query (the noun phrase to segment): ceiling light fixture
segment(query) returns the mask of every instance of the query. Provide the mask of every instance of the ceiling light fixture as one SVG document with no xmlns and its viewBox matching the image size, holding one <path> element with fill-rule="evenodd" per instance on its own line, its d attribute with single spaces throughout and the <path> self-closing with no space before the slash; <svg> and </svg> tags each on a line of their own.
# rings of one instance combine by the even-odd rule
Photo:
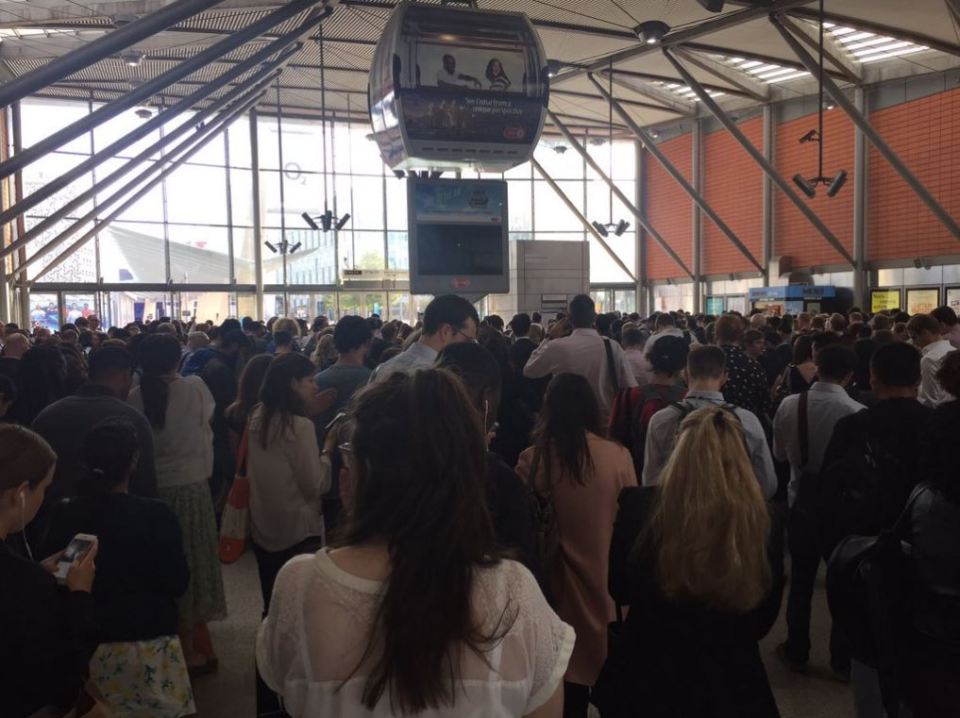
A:
<svg viewBox="0 0 960 718">
<path fill-rule="evenodd" d="M 144 59 L 144 53 L 137 50 L 128 49 L 120 53 L 120 58 L 128 67 L 139 67 Z"/>
<path fill-rule="evenodd" d="M 634 29 L 634 31 L 640 41 L 647 44 L 652 45 L 660 43 L 665 35 L 671 30 L 670 26 L 664 22 L 657 20 L 650 20 L 639 24 Z"/>
<path fill-rule="evenodd" d="M 135 115 L 140 118 L 145 120 L 150 118 L 154 115 L 150 108 L 142 106 L 135 109 Z"/>
<path fill-rule="evenodd" d="M 827 187 L 826 195 L 830 198 L 835 197 L 847 182 L 848 174 L 846 170 L 841 169 L 832 177 L 824 176 L 824 113 L 835 108 L 834 103 L 824 101 L 824 64 L 825 52 L 824 43 L 825 39 L 824 2 L 820 0 L 819 57 L 818 120 L 818 128 L 809 131 L 798 140 L 802 144 L 813 142 L 818 143 L 818 176 L 811 178 L 807 178 L 798 173 L 792 178 L 795 185 L 810 199 L 815 198 L 817 185 L 823 185 Z"/>
</svg>

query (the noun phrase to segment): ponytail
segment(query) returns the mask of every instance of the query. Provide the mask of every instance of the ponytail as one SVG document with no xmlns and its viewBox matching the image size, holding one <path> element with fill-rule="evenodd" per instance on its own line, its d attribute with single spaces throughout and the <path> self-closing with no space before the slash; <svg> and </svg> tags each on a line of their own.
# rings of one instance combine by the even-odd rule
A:
<svg viewBox="0 0 960 718">
<path fill-rule="evenodd" d="M 146 337 L 141 344 L 141 365 L 143 369 L 140 385 L 141 395 L 144 407 L 144 412 L 152 427 L 159 430 L 164 428 L 169 395 L 169 383 L 162 377 L 176 370 L 181 358 L 181 345 L 174 336 L 167 334 L 153 334 Z"/>
<path fill-rule="evenodd" d="M 109 419 L 94 426 L 84 437 L 81 448 L 81 454 L 85 471 L 80 480 L 78 488 L 80 496 L 103 496 L 111 493 L 127 479 L 135 469 L 139 459 L 139 444 L 137 434 L 132 424 L 123 420 Z"/>
</svg>

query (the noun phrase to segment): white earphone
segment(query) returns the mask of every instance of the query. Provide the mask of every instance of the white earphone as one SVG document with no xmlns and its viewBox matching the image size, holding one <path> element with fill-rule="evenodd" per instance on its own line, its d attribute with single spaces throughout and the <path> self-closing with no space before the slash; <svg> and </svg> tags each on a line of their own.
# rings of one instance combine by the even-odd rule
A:
<svg viewBox="0 0 960 718">
<path fill-rule="evenodd" d="M 26 534 L 25 509 L 25 495 L 23 491 L 18 492 L 20 508 L 21 531 L 25 548 L 30 559 L 32 562 L 34 559 Z"/>
</svg>

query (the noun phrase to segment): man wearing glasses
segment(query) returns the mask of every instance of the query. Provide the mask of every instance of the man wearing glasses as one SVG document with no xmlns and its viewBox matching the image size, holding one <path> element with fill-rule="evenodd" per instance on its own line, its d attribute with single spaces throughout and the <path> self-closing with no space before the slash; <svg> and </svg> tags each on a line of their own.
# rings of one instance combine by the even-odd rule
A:
<svg viewBox="0 0 960 718">
<path fill-rule="evenodd" d="M 422 333 L 421 337 L 405 351 L 377 367 L 371 378 L 371 383 L 382 381 L 395 372 L 408 372 L 432 367 L 440 351 L 450 344 L 465 342 L 476 342 L 479 320 L 478 312 L 469 301 L 457 295 L 443 295 L 435 298 L 429 303 L 424 313 Z"/>
</svg>

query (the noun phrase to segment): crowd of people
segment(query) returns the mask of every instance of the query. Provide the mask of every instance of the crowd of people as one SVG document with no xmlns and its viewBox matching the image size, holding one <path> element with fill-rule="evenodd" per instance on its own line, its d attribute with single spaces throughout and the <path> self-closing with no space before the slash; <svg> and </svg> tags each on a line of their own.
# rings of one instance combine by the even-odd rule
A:
<svg viewBox="0 0 960 718">
<path fill-rule="evenodd" d="M 217 533 L 242 479 L 264 615 L 256 640 L 258 714 L 584 717 L 593 703 L 604 718 L 771 718 L 780 714 L 757 646 L 776 624 L 786 591 L 786 630 L 776 656 L 793 671 L 809 671 L 811 605 L 820 564 L 828 563 L 831 674 L 852 686 L 858 718 L 960 716 L 960 482 L 952 443 L 960 434 L 960 329 L 949 307 L 911 317 L 899 312 L 776 315 L 599 314 L 590 296 L 576 296 L 560 315 L 479 316 L 471 302 L 450 294 L 434 298 L 416 325 L 361 317 L 182 323 L 167 319 L 102 330 L 96 315 L 78 316 L 55 332 L 5 325 L 0 332 L 0 579 L 0 692 L 3 717 L 110 715 L 178 718 L 196 712 L 191 683 L 219 670 L 208 624 L 228 616 Z"/>
</svg>

